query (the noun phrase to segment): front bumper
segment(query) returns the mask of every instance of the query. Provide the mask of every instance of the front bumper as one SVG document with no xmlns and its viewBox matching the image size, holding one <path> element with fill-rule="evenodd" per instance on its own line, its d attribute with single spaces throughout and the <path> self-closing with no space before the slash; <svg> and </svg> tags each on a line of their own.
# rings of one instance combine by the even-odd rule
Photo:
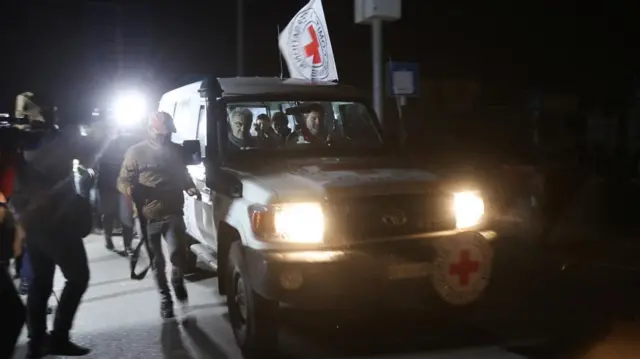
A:
<svg viewBox="0 0 640 359">
<path fill-rule="evenodd" d="M 347 249 L 304 251 L 263 251 L 245 248 L 245 256 L 251 284 L 255 291 L 265 297 L 294 307 L 311 308 L 327 308 L 345 306 L 373 301 L 377 303 L 397 300 L 405 304 L 408 297 L 419 298 L 422 303 L 426 300 L 439 300 L 434 292 L 430 278 L 433 264 L 438 254 L 434 247 L 434 241 L 448 238 L 443 237 L 381 241 L 361 244 Z M 470 236 L 491 243 L 495 236 L 495 232 L 466 232 L 449 235 L 452 239 L 457 236 Z"/>
</svg>

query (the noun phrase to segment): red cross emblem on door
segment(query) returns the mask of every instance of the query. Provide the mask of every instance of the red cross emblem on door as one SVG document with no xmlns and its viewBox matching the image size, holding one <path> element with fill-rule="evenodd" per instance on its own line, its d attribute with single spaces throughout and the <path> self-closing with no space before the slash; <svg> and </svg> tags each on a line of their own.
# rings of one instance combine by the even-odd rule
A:
<svg viewBox="0 0 640 359">
<path fill-rule="evenodd" d="M 451 275 L 458 276 L 460 286 L 465 286 L 469 284 L 470 279 L 471 275 L 479 271 L 479 262 L 477 261 L 471 260 L 470 250 L 466 249 L 460 251 L 459 262 L 450 264 L 449 273 Z"/>
</svg>

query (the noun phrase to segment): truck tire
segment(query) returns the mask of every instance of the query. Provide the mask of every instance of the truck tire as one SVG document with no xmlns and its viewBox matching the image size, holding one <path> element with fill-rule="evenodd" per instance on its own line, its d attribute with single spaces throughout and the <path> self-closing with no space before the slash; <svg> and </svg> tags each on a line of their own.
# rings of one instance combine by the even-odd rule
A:
<svg viewBox="0 0 640 359">
<path fill-rule="evenodd" d="M 279 303 L 266 299 L 253 290 L 248 279 L 245 261 L 242 252 L 241 242 L 237 241 L 231 244 L 228 257 L 227 278 L 227 302 L 230 320 L 236 341 L 246 359 L 276 357 L 278 346 L 278 319 Z"/>
</svg>

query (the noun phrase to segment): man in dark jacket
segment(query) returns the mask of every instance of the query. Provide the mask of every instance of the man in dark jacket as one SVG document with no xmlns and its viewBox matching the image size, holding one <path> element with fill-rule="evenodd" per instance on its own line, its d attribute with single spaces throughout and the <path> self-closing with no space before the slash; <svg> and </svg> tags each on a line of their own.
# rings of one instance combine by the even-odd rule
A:
<svg viewBox="0 0 640 359">
<path fill-rule="evenodd" d="M 89 269 L 87 256 L 82 238 L 86 235 L 87 222 L 90 231 L 91 221 L 90 214 L 82 201 L 77 201 L 77 194 L 72 177 L 72 163 L 77 154 L 74 147 L 78 142 L 78 130 L 70 127 L 59 131 L 52 127 L 44 136 L 36 148 L 24 152 L 24 163 L 18 171 L 12 202 L 26 231 L 27 250 L 31 259 L 33 279 L 29 286 L 27 304 L 30 337 L 27 358 L 39 358 L 49 355 L 78 356 L 89 354 L 90 349 L 79 346 L 70 341 L 69 335 L 75 315 L 89 281 Z M 52 332 L 47 336 L 47 304 L 53 289 L 55 266 L 59 266 L 67 281 L 57 308 Z"/>
<path fill-rule="evenodd" d="M 154 253 L 154 265 L 155 275 L 161 296 L 161 316 L 166 319 L 174 316 L 172 299 L 165 271 L 166 264 L 162 249 L 161 238 L 164 237 L 168 245 L 169 256 L 172 265 L 171 282 L 177 299 L 184 304 L 189 299 L 183 280 L 186 262 L 187 248 L 185 226 L 183 218 L 184 191 L 191 196 L 200 196 L 187 170 L 180 146 L 171 141 L 171 133 L 176 132 L 172 117 L 166 112 L 156 112 L 149 117 L 149 139 L 131 147 L 127 152 L 118 179 L 118 189 L 136 203 L 141 204 L 146 223 L 149 243 Z"/>
<path fill-rule="evenodd" d="M 101 155 L 97 162 L 98 175 L 97 184 L 97 189 L 99 194 L 100 210 L 103 215 L 102 219 L 105 239 L 105 247 L 109 250 L 114 250 L 114 245 L 112 239 L 114 224 L 116 220 L 121 224 L 124 248 L 126 254 L 131 256 L 133 252 L 131 246 L 133 238 L 133 210 L 126 196 L 119 192 L 117 186 L 117 181 L 125 156 L 126 151 L 139 140 L 139 137 L 127 134 L 121 134 L 111 140 Z"/>
</svg>

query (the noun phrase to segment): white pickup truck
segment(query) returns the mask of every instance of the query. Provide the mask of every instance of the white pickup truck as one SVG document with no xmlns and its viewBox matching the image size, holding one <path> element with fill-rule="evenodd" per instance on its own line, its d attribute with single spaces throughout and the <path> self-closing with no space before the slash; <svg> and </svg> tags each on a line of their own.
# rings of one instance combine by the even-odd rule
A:
<svg viewBox="0 0 640 359">
<path fill-rule="evenodd" d="M 387 146 L 376 117 L 363 96 L 354 88 L 338 84 L 274 78 L 220 78 L 188 85 L 163 95 L 159 109 L 174 115 L 177 132 L 172 140 L 182 143 L 191 161 L 189 169 L 202 195 L 201 199 L 186 198 L 185 219 L 189 233 L 196 241 L 191 247 L 194 257 L 218 272 L 219 292 L 227 295 L 231 323 L 238 343 L 246 355 L 263 357 L 277 346 L 278 309 L 281 305 L 310 307 L 332 307 L 386 297 L 424 295 L 424 305 L 453 310 L 472 304 L 481 296 L 490 280 L 494 244 L 498 237 L 492 226 L 492 213 L 484 201 L 481 187 L 470 182 L 440 177 L 424 168 L 409 164 Z"/>
</svg>

